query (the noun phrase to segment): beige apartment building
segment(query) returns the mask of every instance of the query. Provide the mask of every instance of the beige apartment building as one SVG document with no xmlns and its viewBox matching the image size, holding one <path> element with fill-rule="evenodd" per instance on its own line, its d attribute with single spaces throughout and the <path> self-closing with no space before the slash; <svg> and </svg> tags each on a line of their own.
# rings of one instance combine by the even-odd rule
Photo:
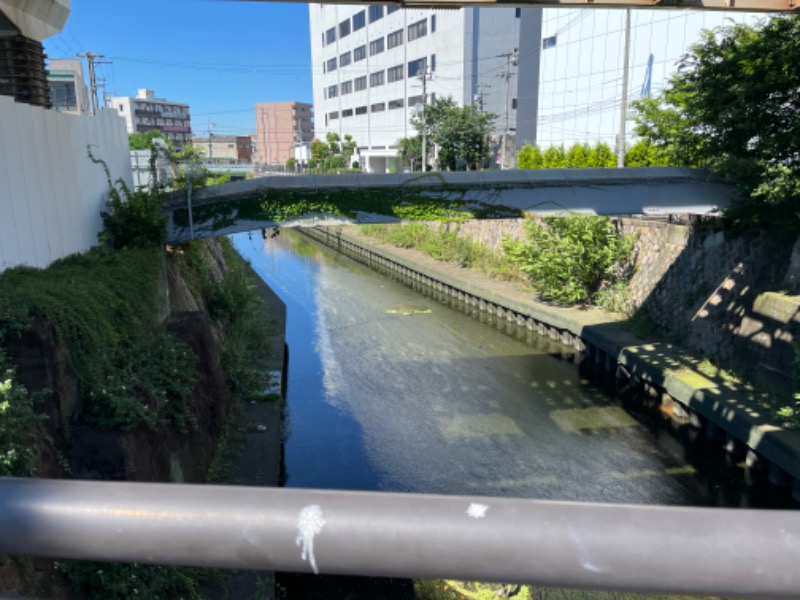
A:
<svg viewBox="0 0 800 600">
<path fill-rule="evenodd" d="M 314 137 L 313 107 L 311 104 L 296 102 L 278 102 L 274 103 L 256 103 L 256 130 L 257 154 L 259 162 L 266 165 L 284 165 L 289 158 L 294 157 L 294 148 L 299 145 L 310 143 Z"/>
<path fill-rule="evenodd" d="M 192 136 L 192 145 L 201 150 L 206 160 L 215 162 L 244 164 L 252 162 L 252 148 L 250 136 L 231 136 L 215 135 L 213 134 L 209 137 Z"/>
</svg>

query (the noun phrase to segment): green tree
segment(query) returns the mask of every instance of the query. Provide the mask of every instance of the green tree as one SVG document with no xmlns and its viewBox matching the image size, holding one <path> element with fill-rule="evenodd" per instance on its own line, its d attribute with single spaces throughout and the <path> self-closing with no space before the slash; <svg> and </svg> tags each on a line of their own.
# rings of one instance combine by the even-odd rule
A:
<svg viewBox="0 0 800 600">
<path fill-rule="evenodd" d="M 635 106 L 636 133 L 664 152 L 671 163 L 692 166 L 706 166 L 719 175 L 738 179 L 742 193 L 740 200 L 727 214 L 735 220 L 800 229 L 800 87 L 800 20 L 792 15 L 776 17 L 754 26 L 736 24 L 704 32 L 701 41 L 694 45 L 681 61 L 677 72 L 658 98 L 638 101 Z"/>
<path fill-rule="evenodd" d="M 357 148 L 357 143 L 353 137 L 349 134 L 344 134 L 344 140 L 341 145 L 341 152 L 344 158 L 345 164 L 349 169 L 351 165 L 351 160 Z"/>
<path fill-rule="evenodd" d="M 491 146 L 489 138 L 496 116 L 491 113 L 482 113 L 474 106 L 459 107 L 451 97 L 436 100 L 426 108 L 424 116 L 425 126 L 429 140 L 438 147 L 440 164 L 453 171 L 462 163 L 468 168 L 480 168 L 481 164 L 488 158 Z M 423 128 L 423 115 L 419 114 L 410 120 L 421 136 Z"/>
<path fill-rule="evenodd" d="M 566 166 L 569 168 L 584 168 L 588 166 L 588 155 L 591 149 L 586 145 L 576 144 L 572 145 L 566 153 L 565 158 Z"/>
<path fill-rule="evenodd" d="M 616 157 L 610 146 L 604 142 L 599 142 L 593 146 L 587 157 L 587 162 L 589 167 L 603 168 L 616 167 Z"/>
<path fill-rule="evenodd" d="M 412 170 L 415 170 L 417 164 L 421 165 L 422 145 L 422 139 L 419 135 L 412 137 L 399 139 L 396 144 L 398 149 L 397 156 L 406 164 L 410 165 Z"/>
<path fill-rule="evenodd" d="M 539 146 L 526 143 L 520 149 L 517 154 L 517 158 L 518 168 L 527 170 L 534 169 L 539 169 L 543 168 L 543 159 L 541 150 Z"/>
<path fill-rule="evenodd" d="M 563 146 L 552 146 L 543 151 L 543 164 L 542 168 L 550 169 L 553 168 L 564 168 L 567 166 L 565 153 Z"/>
<path fill-rule="evenodd" d="M 170 152 L 175 151 L 171 141 L 165 138 L 162 132 L 156 129 L 145 132 L 134 132 L 129 135 L 129 150 L 151 150 L 153 140 L 159 138 L 165 142 Z"/>
<path fill-rule="evenodd" d="M 311 142 L 311 157 L 309 161 L 309 167 L 314 168 L 318 168 L 323 166 L 325 161 L 331 154 L 329 145 L 316 138 Z"/>
<path fill-rule="evenodd" d="M 625 152 L 625 167 L 641 167 L 664 166 L 669 166 L 669 162 L 665 153 L 657 148 L 647 140 L 639 140 Z"/>
</svg>

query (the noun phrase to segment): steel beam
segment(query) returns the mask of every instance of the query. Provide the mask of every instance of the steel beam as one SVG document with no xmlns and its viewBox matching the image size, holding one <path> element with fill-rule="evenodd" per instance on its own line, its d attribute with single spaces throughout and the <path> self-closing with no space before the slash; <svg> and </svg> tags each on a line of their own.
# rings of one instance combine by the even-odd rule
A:
<svg viewBox="0 0 800 600">
<path fill-rule="evenodd" d="M 378 0 L 373 4 L 381 4 L 420 8 L 451 8 L 471 6 L 541 8 L 621 8 L 680 9 L 713 10 L 751 12 L 786 12 L 795 10 L 798 5 L 797 0 L 410 0 L 382 1 Z M 363 0 L 323 0 L 318 4 L 363 4 Z M 279 1 L 277 0 L 251 0 L 255 1 Z M 306 2 L 306 0 L 288 0 L 299 2 Z"/>
<path fill-rule="evenodd" d="M 551 586 L 662 593 L 796 598 L 800 585 L 800 512 L 572 503 L 515 499 L 261 488 L 0 478 L 0 553 L 60 558 L 354 575 L 520 582 Z"/>
</svg>

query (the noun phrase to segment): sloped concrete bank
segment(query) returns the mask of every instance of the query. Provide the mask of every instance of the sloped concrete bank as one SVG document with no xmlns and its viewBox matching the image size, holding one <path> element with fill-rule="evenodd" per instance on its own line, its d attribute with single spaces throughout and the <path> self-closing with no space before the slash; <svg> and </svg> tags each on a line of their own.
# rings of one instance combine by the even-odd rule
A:
<svg viewBox="0 0 800 600">
<path fill-rule="evenodd" d="M 723 378 L 704 375 L 695 367 L 699 361 L 685 349 L 670 343 L 641 340 L 621 326 L 625 318 L 598 308 L 563 308 L 535 302 L 530 291 L 458 266 L 439 262 L 419 252 L 381 244 L 363 235 L 354 227 L 300 228 L 303 234 L 367 266 L 396 278 L 408 285 L 468 313 L 480 313 L 481 319 L 521 339 L 539 339 L 536 334 L 543 335 L 564 348 L 563 355 L 585 364 L 591 364 L 616 377 L 618 388 L 631 387 L 662 407 L 678 426 L 687 426 L 705 433 L 710 439 L 720 442 L 733 459 L 743 459 L 748 469 L 768 471 L 770 482 L 780 486 L 791 486 L 794 499 L 800 502 L 800 432 L 787 430 L 777 425 L 749 393 Z"/>
</svg>

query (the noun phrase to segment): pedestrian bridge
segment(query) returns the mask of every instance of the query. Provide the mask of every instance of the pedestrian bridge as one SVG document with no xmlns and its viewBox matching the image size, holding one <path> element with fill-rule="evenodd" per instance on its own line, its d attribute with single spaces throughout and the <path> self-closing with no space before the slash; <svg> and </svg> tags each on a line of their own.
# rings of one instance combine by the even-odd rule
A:
<svg viewBox="0 0 800 600">
<path fill-rule="evenodd" d="M 674 214 L 710 215 L 729 205 L 735 191 L 732 183 L 713 180 L 706 171 L 672 167 L 615 169 L 611 168 L 378 174 L 274 176 L 233 182 L 211 187 L 173 192 L 165 205 L 170 219 L 169 240 L 178 241 L 278 226 L 298 226 L 325 223 L 375 223 L 417 218 L 515 218 L 526 214 L 585 213 L 604 215 L 640 215 L 663 216 Z"/>
</svg>

